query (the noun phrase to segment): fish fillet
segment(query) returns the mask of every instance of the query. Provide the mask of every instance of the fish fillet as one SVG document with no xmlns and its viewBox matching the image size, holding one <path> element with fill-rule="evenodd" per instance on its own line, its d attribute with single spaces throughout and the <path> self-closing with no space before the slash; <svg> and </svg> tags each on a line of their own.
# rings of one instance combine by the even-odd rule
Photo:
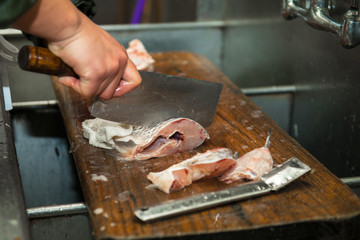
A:
<svg viewBox="0 0 360 240">
<path fill-rule="evenodd" d="M 184 118 L 175 118 L 160 123 L 153 127 L 132 126 L 131 131 L 122 129 L 124 126 L 117 123 L 113 123 L 109 125 L 109 121 L 98 119 L 87 120 L 83 122 L 83 127 L 84 137 L 89 138 L 89 143 L 95 146 L 102 147 L 109 149 L 116 149 L 119 153 L 119 157 L 125 160 L 143 160 L 155 157 L 159 157 L 171 155 L 177 153 L 191 150 L 201 145 L 206 138 L 210 138 L 207 132 L 200 124 L 190 119 Z M 92 126 L 100 126 L 96 129 L 92 128 Z M 112 130 L 111 135 L 109 131 L 110 126 Z M 96 136 L 101 132 L 101 137 Z M 117 125 L 120 129 L 115 129 Z M 100 139 L 101 143 L 96 142 Z M 96 124 L 92 122 L 96 120 Z M 108 132 L 107 136 L 104 132 Z"/>
<path fill-rule="evenodd" d="M 257 148 L 251 151 L 240 157 L 236 160 L 236 164 L 231 167 L 224 175 L 218 178 L 226 183 L 231 183 L 236 181 L 247 180 L 258 180 L 261 176 L 270 171 L 273 167 L 273 159 L 269 150 L 270 144 L 270 137 L 271 133 L 269 131 L 269 136 L 268 136 L 264 147 Z"/>
<path fill-rule="evenodd" d="M 138 39 L 135 39 L 129 42 L 129 46 L 126 50 L 129 58 L 133 61 L 138 70 L 142 70 L 153 71 L 154 67 L 154 65 L 153 65 L 155 61 L 147 51 L 144 46 L 142 42 Z"/>
<path fill-rule="evenodd" d="M 220 176 L 228 169 L 236 163 L 235 159 L 231 150 L 227 148 L 219 148 L 210 150 L 204 153 L 199 153 L 192 157 L 186 160 L 172 166 L 167 169 L 160 172 L 150 172 L 147 177 L 157 188 L 166 193 L 169 193 L 174 191 L 179 190 L 189 185 L 194 181 L 205 178 L 214 177 Z"/>
</svg>

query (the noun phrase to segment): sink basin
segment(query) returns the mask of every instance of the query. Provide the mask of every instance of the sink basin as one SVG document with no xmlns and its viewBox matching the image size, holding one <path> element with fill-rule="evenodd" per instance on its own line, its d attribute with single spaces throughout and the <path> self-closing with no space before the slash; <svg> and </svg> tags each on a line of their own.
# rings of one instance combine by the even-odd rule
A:
<svg viewBox="0 0 360 240">
<path fill-rule="evenodd" d="M 11 113 L 12 124 L 15 144 L 25 197 L 26 206 L 30 208 L 44 206 L 81 202 L 83 201 L 80 184 L 79 183 L 71 154 L 69 150 L 70 148 L 59 110 L 56 106 L 46 106 L 48 107 L 15 108 Z"/>
</svg>

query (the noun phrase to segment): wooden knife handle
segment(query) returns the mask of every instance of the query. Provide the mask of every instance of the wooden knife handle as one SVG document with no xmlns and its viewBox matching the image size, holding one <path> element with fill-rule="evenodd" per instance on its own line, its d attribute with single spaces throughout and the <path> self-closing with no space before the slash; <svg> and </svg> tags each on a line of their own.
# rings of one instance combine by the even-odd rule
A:
<svg viewBox="0 0 360 240">
<path fill-rule="evenodd" d="M 66 64 L 58 57 L 51 52 L 46 48 L 31 46 L 25 46 L 20 49 L 18 56 L 18 64 L 21 69 L 28 71 L 46 74 L 56 76 L 72 76 L 78 78 L 78 76 L 71 67 Z"/>
</svg>

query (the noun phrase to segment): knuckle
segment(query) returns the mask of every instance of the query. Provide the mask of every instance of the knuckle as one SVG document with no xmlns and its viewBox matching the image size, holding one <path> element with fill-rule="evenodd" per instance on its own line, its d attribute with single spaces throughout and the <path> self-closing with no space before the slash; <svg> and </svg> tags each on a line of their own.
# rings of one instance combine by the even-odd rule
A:
<svg viewBox="0 0 360 240">
<path fill-rule="evenodd" d="M 122 57 L 119 59 L 120 68 L 121 67 L 125 68 L 125 66 L 126 66 L 128 61 L 128 57 L 126 56 Z"/>
<path fill-rule="evenodd" d="M 115 72 L 119 71 L 120 65 L 117 61 L 111 61 L 111 64 L 108 65 L 109 71 L 110 72 Z"/>
</svg>

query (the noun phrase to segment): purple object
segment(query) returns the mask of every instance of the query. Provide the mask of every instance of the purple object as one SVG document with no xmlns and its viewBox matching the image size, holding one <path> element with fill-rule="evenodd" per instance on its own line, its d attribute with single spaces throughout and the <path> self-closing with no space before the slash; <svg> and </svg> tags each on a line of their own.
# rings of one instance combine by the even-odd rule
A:
<svg viewBox="0 0 360 240">
<path fill-rule="evenodd" d="M 130 24 L 137 24 L 141 22 L 141 18 L 142 18 L 143 11 L 146 1 L 147 0 L 137 0 L 132 16 Z"/>
</svg>

